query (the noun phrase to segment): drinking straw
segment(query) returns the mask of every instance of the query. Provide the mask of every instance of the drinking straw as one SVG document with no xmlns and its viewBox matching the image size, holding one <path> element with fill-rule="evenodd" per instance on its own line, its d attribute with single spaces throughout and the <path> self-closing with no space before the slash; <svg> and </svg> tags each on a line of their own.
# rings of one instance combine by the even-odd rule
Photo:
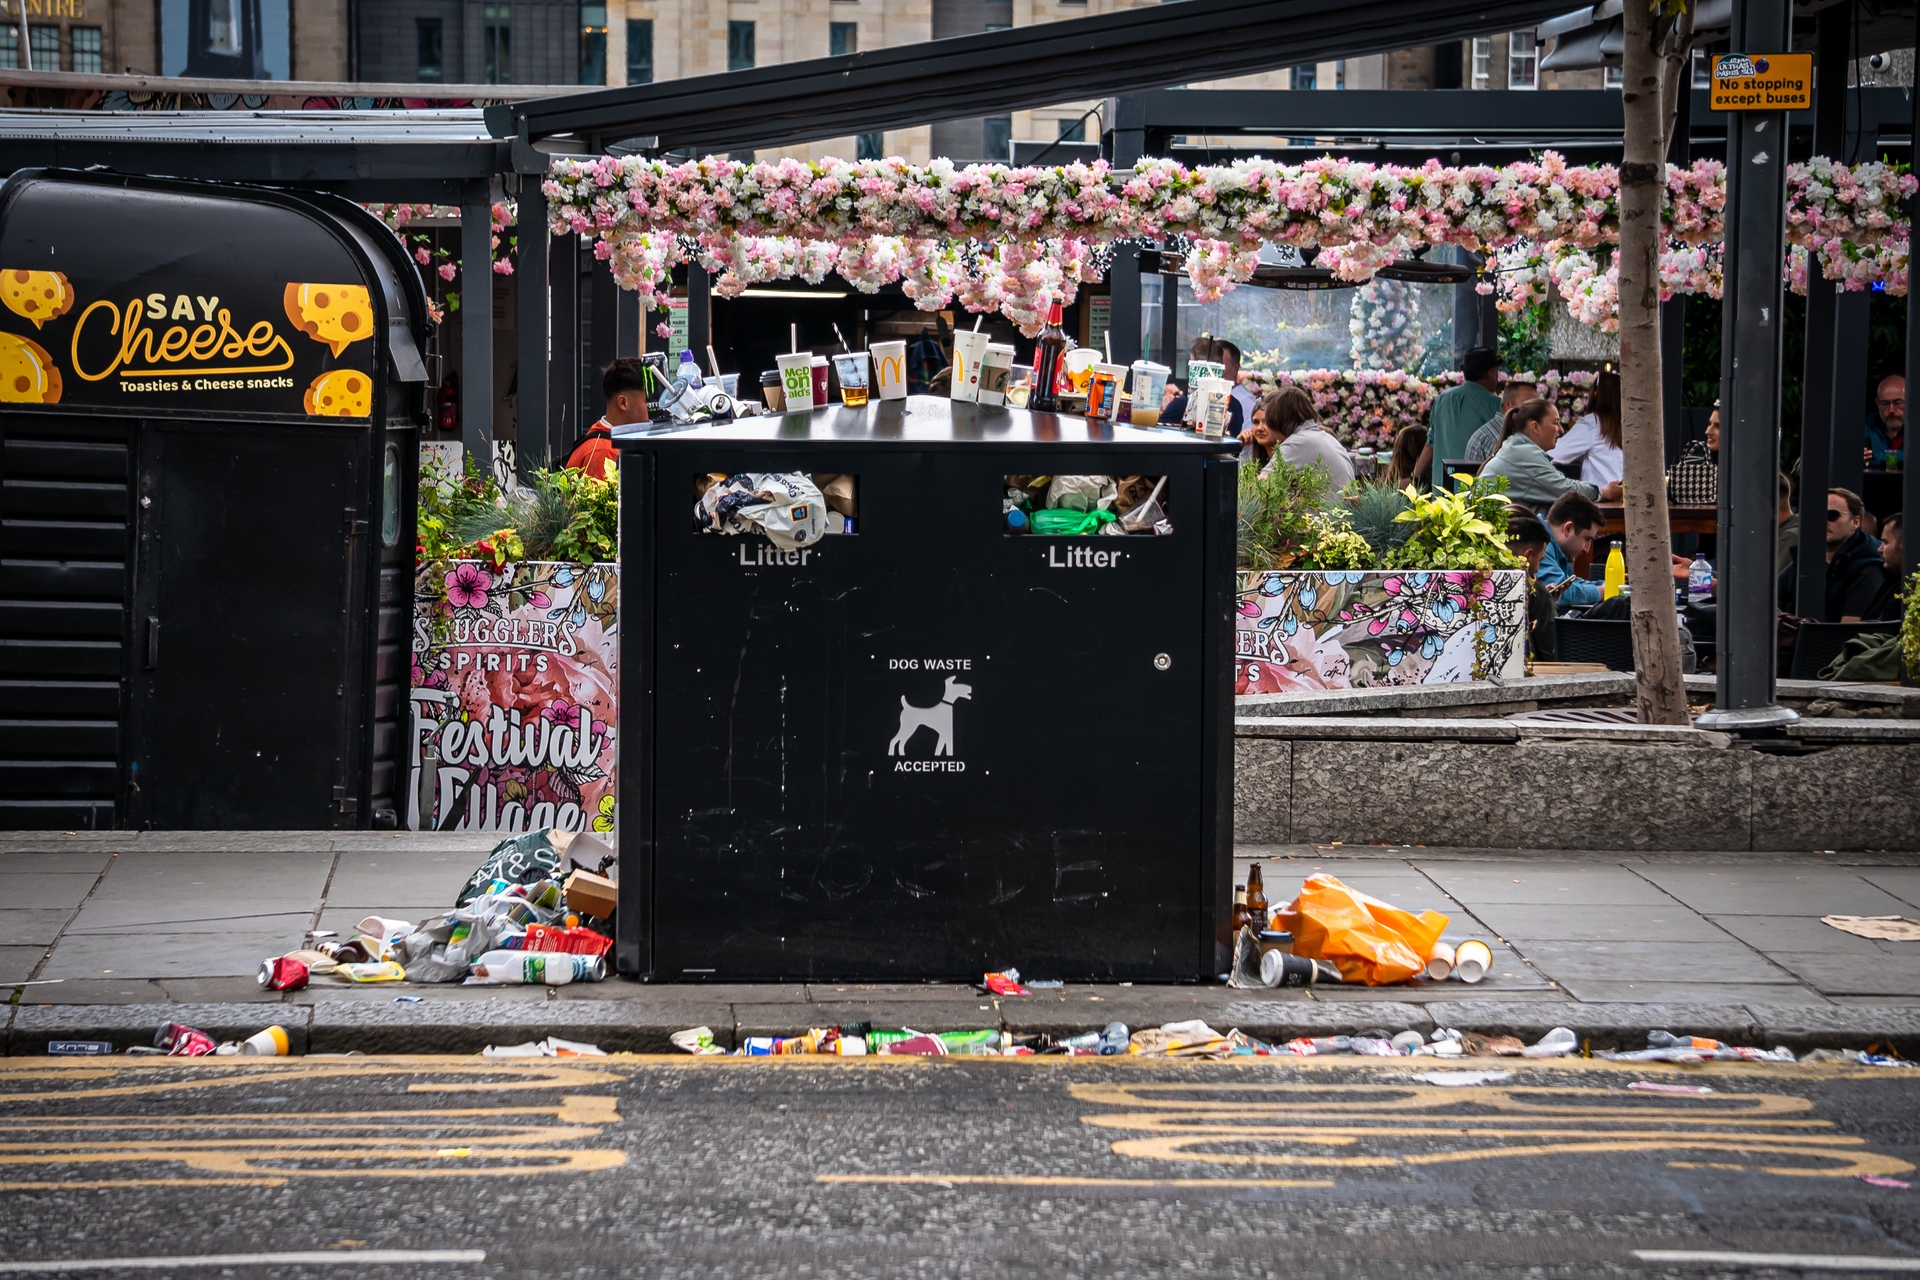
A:
<svg viewBox="0 0 1920 1280">
<path fill-rule="evenodd" d="M 1111 364 L 1113 360 L 1111 349 L 1111 330 L 1103 331 L 1103 341 L 1105 345 L 1106 358 L 1106 362 Z"/>
<path fill-rule="evenodd" d="M 797 322 L 790 325 L 790 354 L 797 354 L 798 350 L 797 327 Z"/>
<path fill-rule="evenodd" d="M 714 348 L 712 344 L 708 344 L 706 348 L 709 359 L 710 371 L 712 375 L 716 380 L 721 376 L 717 366 L 717 360 Z"/>
<path fill-rule="evenodd" d="M 836 337 L 840 342 L 844 352 L 850 352 L 850 348 L 837 322 L 833 322 L 832 327 Z"/>
<path fill-rule="evenodd" d="M 972 331 L 977 332 L 980 330 L 983 317 L 982 313 L 976 313 L 975 323 Z"/>
</svg>

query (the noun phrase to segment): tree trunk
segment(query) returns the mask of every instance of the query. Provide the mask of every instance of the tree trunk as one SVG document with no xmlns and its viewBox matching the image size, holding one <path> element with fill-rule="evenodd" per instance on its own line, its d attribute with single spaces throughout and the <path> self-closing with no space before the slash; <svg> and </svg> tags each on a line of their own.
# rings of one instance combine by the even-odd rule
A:
<svg viewBox="0 0 1920 1280">
<path fill-rule="evenodd" d="M 1689 722 L 1674 604 L 1669 514 L 1666 501 L 1659 307 L 1658 255 L 1663 243 L 1661 220 L 1670 103 L 1664 102 L 1662 44 L 1673 23 L 1658 21 L 1649 0 L 1626 0 L 1624 16 L 1623 84 L 1624 140 L 1619 207 L 1618 289 L 1627 571 L 1633 587 L 1631 614 L 1638 720 L 1643 723 L 1686 726 Z"/>
</svg>

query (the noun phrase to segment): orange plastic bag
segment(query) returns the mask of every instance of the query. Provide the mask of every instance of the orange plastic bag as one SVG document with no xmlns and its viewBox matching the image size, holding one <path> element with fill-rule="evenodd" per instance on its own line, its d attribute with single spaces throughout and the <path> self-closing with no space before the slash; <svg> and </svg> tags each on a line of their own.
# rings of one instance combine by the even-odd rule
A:
<svg viewBox="0 0 1920 1280">
<path fill-rule="evenodd" d="M 1286 910 L 1293 916 L 1294 955 L 1331 961 L 1347 981 L 1373 986 L 1404 982 L 1422 972 L 1450 918 L 1430 910 L 1415 915 L 1352 889 L 1332 875 L 1316 874 L 1305 879 L 1300 894 Z"/>
</svg>

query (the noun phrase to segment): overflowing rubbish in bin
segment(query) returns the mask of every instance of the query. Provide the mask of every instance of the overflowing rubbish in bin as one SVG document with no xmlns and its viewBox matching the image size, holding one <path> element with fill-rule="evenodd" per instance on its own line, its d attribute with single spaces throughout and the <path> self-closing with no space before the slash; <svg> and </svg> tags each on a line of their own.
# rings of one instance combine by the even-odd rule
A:
<svg viewBox="0 0 1920 1280">
<path fill-rule="evenodd" d="M 1007 535 L 1076 536 L 1111 534 L 1170 535 L 1174 529 L 1168 514 L 1169 501 L 1165 476 L 1053 475 L 1005 475 L 1002 514 Z"/>
<path fill-rule="evenodd" d="M 728 535 L 764 534 L 781 550 L 790 551 L 815 544 L 823 536 L 856 534 L 858 517 L 857 476 L 844 474 L 762 473 L 705 473 L 694 476 L 695 505 L 692 512 L 696 528 L 701 532 Z"/>
</svg>

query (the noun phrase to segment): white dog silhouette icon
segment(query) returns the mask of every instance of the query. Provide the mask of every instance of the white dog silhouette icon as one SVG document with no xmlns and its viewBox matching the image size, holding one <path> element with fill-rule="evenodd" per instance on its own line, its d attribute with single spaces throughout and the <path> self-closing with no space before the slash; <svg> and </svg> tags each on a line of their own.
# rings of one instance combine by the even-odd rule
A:
<svg viewBox="0 0 1920 1280">
<path fill-rule="evenodd" d="M 904 755 L 907 743 L 921 727 L 931 728 L 937 736 L 933 755 L 953 756 L 953 711 L 956 700 L 971 698 L 971 687 L 950 676 L 946 678 L 943 698 L 935 706 L 924 708 L 913 706 L 902 696 L 898 730 L 888 746 L 888 755 Z"/>
</svg>

